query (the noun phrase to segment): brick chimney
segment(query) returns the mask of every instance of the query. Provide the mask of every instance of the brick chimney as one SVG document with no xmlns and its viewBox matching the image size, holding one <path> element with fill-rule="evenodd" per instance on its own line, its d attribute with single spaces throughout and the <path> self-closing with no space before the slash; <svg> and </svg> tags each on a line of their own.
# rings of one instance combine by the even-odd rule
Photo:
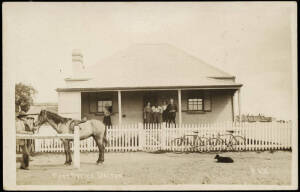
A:
<svg viewBox="0 0 300 192">
<path fill-rule="evenodd" d="M 83 77 L 85 72 L 85 68 L 83 62 L 83 53 L 82 55 L 81 50 L 75 49 L 73 49 L 72 54 L 72 68 L 73 72 L 72 77 L 75 78 L 79 78 Z"/>
</svg>

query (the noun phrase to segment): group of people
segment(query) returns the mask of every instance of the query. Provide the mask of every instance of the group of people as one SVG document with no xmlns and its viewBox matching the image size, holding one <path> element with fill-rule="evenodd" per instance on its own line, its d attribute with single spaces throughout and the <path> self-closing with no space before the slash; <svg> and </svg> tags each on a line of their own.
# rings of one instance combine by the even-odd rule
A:
<svg viewBox="0 0 300 192">
<path fill-rule="evenodd" d="M 149 124 L 157 123 L 155 124 L 157 124 L 165 122 L 170 124 L 171 123 L 175 123 L 177 109 L 177 105 L 174 103 L 174 99 L 171 98 L 169 103 L 168 105 L 166 101 L 163 101 L 162 105 L 155 104 L 153 105 L 149 102 L 148 101 L 146 105 L 143 112 L 144 119 L 144 123 Z M 104 116 L 103 118 L 103 122 L 106 126 L 110 126 L 112 125 L 111 118 L 111 110 L 110 106 L 106 106 L 103 108 L 103 112 Z"/>
<path fill-rule="evenodd" d="M 151 102 L 147 102 L 147 104 L 144 109 L 144 123 L 160 123 L 164 122 L 169 123 L 173 123 L 175 124 L 176 115 L 177 109 L 177 105 L 175 104 L 173 99 L 171 97 L 169 105 L 166 101 L 163 101 L 162 105 L 155 104 L 151 106 Z"/>
</svg>

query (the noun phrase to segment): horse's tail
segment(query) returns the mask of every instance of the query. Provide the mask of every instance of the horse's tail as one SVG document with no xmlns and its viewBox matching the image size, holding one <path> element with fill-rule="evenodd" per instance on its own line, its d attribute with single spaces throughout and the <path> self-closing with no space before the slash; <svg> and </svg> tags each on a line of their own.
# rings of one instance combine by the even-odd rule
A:
<svg viewBox="0 0 300 192">
<path fill-rule="evenodd" d="M 105 130 L 103 138 L 104 145 L 106 146 L 108 142 L 106 135 L 107 137 L 107 126 L 105 126 Z"/>
</svg>

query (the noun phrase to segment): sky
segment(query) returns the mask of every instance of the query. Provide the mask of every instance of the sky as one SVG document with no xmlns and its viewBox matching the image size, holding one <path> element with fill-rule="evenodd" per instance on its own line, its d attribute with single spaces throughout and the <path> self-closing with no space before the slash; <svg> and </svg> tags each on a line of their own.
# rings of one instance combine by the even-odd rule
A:
<svg viewBox="0 0 300 192">
<path fill-rule="evenodd" d="M 283 119 L 291 119 L 293 87 L 292 44 L 291 32 L 292 26 L 291 17 L 296 4 L 288 3 L 250 3 L 237 2 L 233 3 L 167 2 L 146 2 L 80 3 L 5 3 L 3 13 L 4 53 L 7 57 L 6 62 L 13 67 L 16 82 L 22 82 L 31 85 L 37 89 L 38 93 L 35 97 L 35 102 L 57 102 L 59 97 L 55 89 L 64 86 L 64 78 L 70 76 L 71 72 L 72 59 L 71 54 L 73 49 L 80 49 L 84 56 L 84 65 L 88 67 L 95 64 L 119 51 L 137 43 L 168 43 L 177 47 L 224 71 L 236 76 L 236 81 L 243 84 L 241 95 L 242 112 L 246 114 L 256 114 L 261 113 Z"/>
</svg>

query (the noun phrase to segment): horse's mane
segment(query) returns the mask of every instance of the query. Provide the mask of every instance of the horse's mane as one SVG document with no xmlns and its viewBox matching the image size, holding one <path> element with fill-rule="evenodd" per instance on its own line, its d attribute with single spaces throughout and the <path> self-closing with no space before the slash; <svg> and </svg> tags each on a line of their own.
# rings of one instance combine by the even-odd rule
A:
<svg viewBox="0 0 300 192">
<path fill-rule="evenodd" d="M 70 118 L 66 118 L 62 117 L 57 114 L 50 111 L 46 111 L 48 117 L 53 120 L 56 124 L 62 123 L 66 123 L 68 121 L 72 119 Z"/>
</svg>

